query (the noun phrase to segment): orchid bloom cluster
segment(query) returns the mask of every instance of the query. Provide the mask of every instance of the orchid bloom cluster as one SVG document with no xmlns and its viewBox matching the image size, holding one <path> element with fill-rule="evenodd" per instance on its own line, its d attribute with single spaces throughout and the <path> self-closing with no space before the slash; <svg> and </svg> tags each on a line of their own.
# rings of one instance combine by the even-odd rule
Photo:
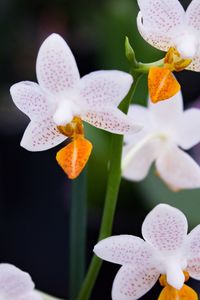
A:
<svg viewBox="0 0 200 300">
<path fill-rule="evenodd" d="M 36 71 L 39 84 L 30 81 L 26 81 L 15 84 L 11 87 L 11 93 L 13 100 L 18 108 L 28 115 L 31 121 L 26 130 L 21 142 L 21 146 L 30 151 L 41 151 L 49 149 L 63 142 L 67 137 L 71 138 L 71 142 L 57 153 L 57 161 L 67 174 L 69 178 L 73 179 L 77 177 L 84 167 L 90 155 L 92 149 L 92 145 L 84 136 L 83 120 L 98 128 L 106 130 L 113 133 L 121 134 L 138 131 L 141 127 L 140 124 L 136 124 L 117 108 L 128 92 L 133 82 L 132 76 L 124 72 L 118 71 L 99 71 L 93 72 L 81 78 L 73 55 L 65 41 L 57 34 L 52 34 L 45 40 L 40 49 L 38 54 L 36 66 Z"/>
<path fill-rule="evenodd" d="M 200 224 L 196 227 L 187 235 L 188 226 L 186 217 L 180 210 L 165 204 L 158 204 L 146 217 L 142 226 L 142 233 L 144 240 L 138 237 L 129 235 L 120 235 L 107 238 L 101 241 L 93 248 L 96 255 L 105 260 L 122 266 L 119 270 L 113 282 L 112 295 L 112 300 L 135 300 L 141 297 L 151 289 L 158 279 L 164 288 L 159 296 L 159 300 L 176 299 L 184 299 L 197 300 L 198 298 L 195 292 L 184 283 L 189 277 L 200 280 Z"/>
<path fill-rule="evenodd" d="M 200 72 L 200 20 L 199 16 L 200 10 L 200 5 L 199 0 L 192 0 L 186 11 L 185 12 L 179 0 L 161 0 L 157 1 L 151 0 L 138 0 L 140 11 L 137 18 L 137 23 L 138 29 L 142 37 L 152 46 L 160 50 L 168 52 L 164 61 L 164 67 L 160 68 L 154 67 L 150 70 L 149 77 L 149 88 L 152 101 L 155 102 L 166 99 L 176 94 L 180 90 L 180 86 L 172 75 L 170 71 L 179 71 L 185 69 Z"/>
<path fill-rule="evenodd" d="M 31 278 L 28 273 L 22 271 L 16 267 L 10 264 L 2 263 L 0 265 L 0 299 L 3 300 L 42 300 L 42 298 L 38 292 L 34 290 L 34 283 L 33 283 Z"/>
<path fill-rule="evenodd" d="M 56 158 L 58 163 L 70 179 L 75 179 L 81 172 L 89 159 L 93 145 L 85 136 L 84 121 L 96 127 L 115 134 L 125 135 L 122 162 L 122 174 L 124 178 L 134 181 L 139 181 L 145 178 L 154 161 L 157 173 L 172 190 L 200 188 L 200 167 L 185 151 L 200 142 L 200 110 L 192 108 L 184 111 L 180 86 L 172 72 L 186 69 L 200 72 L 200 0 L 193 0 L 185 12 L 179 0 L 138 0 L 140 11 L 137 18 L 138 29 L 143 38 L 154 47 L 167 52 L 160 66 L 150 64 L 148 77 L 149 95 L 148 108 L 132 104 L 127 115 L 118 108 L 120 104 L 127 95 L 131 101 L 130 90 L 134 81 L 133 76 L 139 71 L 142 64 L 135 61 L 131 67 L 131 75 L 122 71 L 110 70 L 95 71 L 81 78 L 73 54 L 64 39 L 59 34 L 52 34 L 42 43 L 37 57 L 36 72 L 38 83 L 25 81 L 14 84 L 10 90 L 12 98 L 17 107 L 31 119 L 22 139 L 21 146 L 30 151 L 41 151 L 49 149 L 67 140 L 67 145 L 57 152 Z M 182 212 L 168 205 L 160 204 L 148 214 L 142 225 L 142 233 L 144 240 L 135 236 L 123 235 L 106 238 L 98 243 L 94 248 L 95 254 L 102 259 L 122 265 L 114 280 L 112 291 L 112 300 L 136 300 L 150 290 L 158 279 L 163 288 L 158 300 L 185 300 L 197 300 L 197 295 L 191 288 L 184 284 L 190 277 L 200 280 L 200 227 L 198 226 L 187 235 L 188 226 L 186 218 Z M 0 300 L 40 300 L 42 296 L 34 290 L 34 285 L 29 275 L 10 265 L 0 264 Z M 116 188 L 113 181 L 111 191 Z"/>
</svg>

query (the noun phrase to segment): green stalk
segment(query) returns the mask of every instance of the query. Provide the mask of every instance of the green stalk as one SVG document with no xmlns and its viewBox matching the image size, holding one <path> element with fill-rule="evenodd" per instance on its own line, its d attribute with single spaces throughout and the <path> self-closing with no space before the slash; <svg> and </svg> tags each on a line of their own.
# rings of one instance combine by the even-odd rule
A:
<svg viewBox="0 0 200 300">
<path fill-rule="evenodd" d="M 72 182 L 72 192 L 70 212 L 70 248 L 69 259 L 70 257 L 69 266 L 69 289 L 70 299 L 72 300 L 76 298 L 79 290 L 80 290 L 84 278 L 85 272 L 85 260 L 86 254 L 85 256 L 86 238 L 86 217 L 87 211 L 86 207 L 87 193 L 87 174 L 86 168 L 77 179 Z"/>
<path fill-rule="evenodd" d="M 111 143 L 111 153 L 115 153 L 115 155 L 112 155 L 110 161 L 110 167 L 106 193 L 104 208 L 100 230 L 99 235 L 98 241 L 103 239 L 111 235 L 113 223 L 116 207 L 121 179 L 121 161 L 123 141 L 123 135 L 114 135 L 113 133 Z M 98 275 L 100 269 L 102 264 L 102 260 L 97 257 L 98 256 L 93 255 L 88 271 L 79 294 L 76 300 L 88 300 L 90 296 Z M 120 109 L 125 113 L 127 113 L 130 104 L 133 96 L 136 89 L 137 84 L 141 75 L 137 74 L 134 78 L 135 80 L 128 94 L 121 104 Z"/>
<path fill-rule="evenodd" d="M 139 62 L 137 63 L 137 67 L 133 67 L 132 70 L 133 68 L 133 72 L 140 73 L 148 73 L 150 69 L 150 68 L 155 67 L 163 67 L 164 65 L 164 59 L 164 58 L 157 61 L 150 63 L 143 63 Z"/>
</svg>

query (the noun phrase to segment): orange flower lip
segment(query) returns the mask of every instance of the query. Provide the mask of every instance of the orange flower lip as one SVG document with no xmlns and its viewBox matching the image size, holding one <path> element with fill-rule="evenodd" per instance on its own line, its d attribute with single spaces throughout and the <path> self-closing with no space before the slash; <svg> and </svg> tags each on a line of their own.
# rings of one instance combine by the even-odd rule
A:
<svg viewBox="0 0 200 300">
<path fill-rule="evenodd" d="M 198 296 L 196 292 L 190 287 L 184 284 L 182 288 L 180 290 L 176 290 L 176 289 L 170 286 L 169 285 L 164 288 L 161 292 L 159 296 L 158 300 L 198 300 Z"/>
<path fill-rule="evenodd" d="M 58 130 L 63 134 L 71 139 L 68 145 L 63 148 L 57 152 L 56 159 L 58 163 L 67 175 L 69 179 L 73 179 L 77 178 L 85 166 L 90 156 L 92 149 L 92 144 L 88 140 L 84 138 L 84 127 L 82 121 L 79 117 L 74 117 L 71 123 L 70 123 L 65 126 L 58 126 Z"/>
<path fill-rule="evenodd" d="M 153 103 L 156 103 L 160 101 L 168 99 L 172 97 L 177 93 L 180 91 L 180 85 L 171 72 L 167 67 L 161 67 L 163 68 L 156 67 L 152 67 L 149 72 L 148 79 L 148 85 L 149 89 L 150 97 Z"/>
<path fill-rule="evenodd" d="M 90 156 L 92 149 L 92 144 L 82 136 L 81 136 L 74 138 L 70 143 L 59 151 L 58 152 L 56 156 L 56 160 L 63 170 L 67 175 L 69 179 L 73 179 L 77 178 L 85 166 Z"/>
<path fill-rule="evenodd" d="M 148 79 L 148 85 L 149 89 L 150 97 L 153 103 L 156 103 L 160 101 L 168 99 L 172 97 L 177 93 L 180 91 L 180 85 L 171 72 L 176 71 L 178 72 L 183 70 L 189 66 L 192 61 L 191 59 L 186 59 L 182 58 L 180 54 L 175 47 L 170 47 L 165 57 L 164 62 L 164 67 L 152 67 L 149 72 Z"/>
<path fill-rule="evenodd" d="M 196 292 L 191 288 L 184 284 L 182 288 L 179 290 L 178 290 L 171 286 L 167 283 L 166 275 L 161 275 L 159 279 L 160 284 L 164 287 L 159 296 L 158 300 L 198 300 L 198 297 Z M 185 280 L 185 281 L 189 280 L 189 273 L 185 271 L 184 270 Z"/>
</svg>

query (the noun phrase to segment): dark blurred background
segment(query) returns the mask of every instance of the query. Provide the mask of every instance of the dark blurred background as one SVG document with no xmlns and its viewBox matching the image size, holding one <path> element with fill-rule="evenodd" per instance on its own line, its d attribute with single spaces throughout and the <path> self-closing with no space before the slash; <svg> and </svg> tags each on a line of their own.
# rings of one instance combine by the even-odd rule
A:
<svg viewBox="0 0 200 300">
<path fill-rule="evenodd" d="M 138 10 L 136 0 L 58 0 L 50 1 L 0 0 L 0 32 L 1 36 L 0 59 L 0 144 L 0 261 L 13 263 L 22 269 L 30 272 L 36 284 L 37 288 L 59 297 L 68 298 L 68 284 L 69 220 L 69 215 L 71 188 L 71 183 L 62 172 L 55 160 L 55 155 L 60 146 L 51 150 L 37 153 L 31 153 L 20 147 L 20 141 L 24 130 L 28 122 L 28 118 L 16 108 L 12 102 L 9 92 L 9 88 L 13 83 L 23 80 L 31 80 L 36 81 L 35 70 L 35 63 L 39 46 L 48 35 L 54 32 L 61 34 L 69 44 L 77 60 L 81 75 L 100 69 L 112 69 L 129 70 L 124 54 L 124 41 L 126 34 L 134 47 L 138 60 L 148 62 L 161 58 L 163 54 L 147 45 L 139 35 L 136 28 L 136 17 Z M 153 168 L 148 177 L 142 182 L 138 184 L 122 181 L 113 234 L 131 234 L 141 236 L 140 230 L 143 219 L 150 209 L 159 202 L 166 202 L 180 208 L 187 215 L 191 228 L 200 222 L 200 190 L 184 191 L 177 193 L 171 193 L 155 175 Z M 110 134 L 94 128 L 87 126 L 87 135 L 94 145 L 94 150 L 88 166 L 88 207 L 87 258 L 89 263 L 93 247 L 96 242 L 104 198 L 107 175 L 107 162 L 109 151 Z M 200 85 L 200 74 L 185 71 L 177 75 L 181 83 L 186 107 L 194 105 L 199 107 Z M 118 267 L 108 263 L 104 263 L 91 299 L 110 299 L 110 293 L 112 282 Z M 145 104 L 147 95 L 146 80 L 144 75 L 134 101 L 138 103 Z M 156 299 L 160 288 L 155 286 L 143 299 Z M 197 145 L 191 153 L 200 164 L 200 149 Z M 181 1 L 185 8 L 191 1 Z"/>
</svg>

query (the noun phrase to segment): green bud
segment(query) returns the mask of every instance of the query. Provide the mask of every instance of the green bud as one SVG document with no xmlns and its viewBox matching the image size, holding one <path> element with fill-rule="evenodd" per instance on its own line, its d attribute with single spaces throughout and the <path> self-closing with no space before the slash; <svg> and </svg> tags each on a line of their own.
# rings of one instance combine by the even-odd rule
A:
<svg viewBox="0 0 200 300">
<path fill-rule="evenodd" d="M 129 39 L 127 36 L 125 39 L 125 54 L 131 66 L 132 67 L 137 68 L 138 64 L 137 59 L 136 61 L 135 53 L 131 45 L 130 44 Z"/>
</svg>

